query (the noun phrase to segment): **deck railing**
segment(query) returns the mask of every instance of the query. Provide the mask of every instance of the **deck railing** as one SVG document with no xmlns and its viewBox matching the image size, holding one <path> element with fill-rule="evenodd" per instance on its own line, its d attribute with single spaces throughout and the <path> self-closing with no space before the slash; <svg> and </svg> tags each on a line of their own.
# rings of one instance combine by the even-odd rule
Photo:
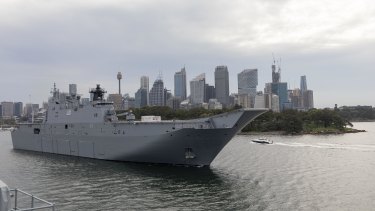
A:
<svg viewBox="0 0 375 211">
<path fill-rule="evenodd" d="M 11 189 L 10 192 L 11 192 L 11 196 L 14 197 L 14 207 L 9 211 L 27 211 L 42 210 L 40 209 L 46 210 L 50 210 L 54 211 L 55 209 L 55 205 L 52 203 L 45 200 L 39 198 L 22 190 L 18 189 Z M 30 199 L 30 207 L 23 208 L 17 207 L 20 205 L 20 201 L 19 200 L 21 196 L 25 196 Z M 22 201 L 22 205 L 26 204 L 28 202 Z"/>
</svg>

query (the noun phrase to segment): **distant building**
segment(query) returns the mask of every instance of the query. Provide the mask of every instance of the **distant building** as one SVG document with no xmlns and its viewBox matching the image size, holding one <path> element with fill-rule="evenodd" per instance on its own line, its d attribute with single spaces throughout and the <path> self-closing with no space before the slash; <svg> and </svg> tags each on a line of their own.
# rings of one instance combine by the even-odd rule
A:
<svg viewBox="0 0 375 211">
<path fill-rule="evenodd" d="M 238 97 L 237 104 L 244 108 L 249 108 L 254 107 L 251 105 L 254 105 L 254 101 L 253 103 L 252 98 L 250 95 L 246 94 L 238 94 Z"/>
<path fill-rule="evenodd" d="M 263 94 L 264 96 L 264 104 L 265 108 L 273 109 L 271 110 L 274 112 L 280 112 L 279 103 L 279 96 L 271 93 L 265 93 Z"/>
<path fill-rule="evenodd" d="M 140 88 L 135 94 L 135 108 L 142 108 L 146 106 L 147 106 L 148 93 L 146 89 L 142 88 Z"/>
<path fill-rule="evenodd" d="M 121 95 L 119 94 L 109 94 L 107 98 L 108 101 L 113 102 L 114 109 L 116 110 L 120 110 L 124 109 L 123 103 L 123 99 Z"/>
<path fill-rule="evenodd" d="M 0 119 L 2 119 L 2 105 L 0 103 Z"/>
<path fill-rule="evenodd" d="M 313 92 L 312 90 L 308 90 L 306 76 L 304 75 L 305 76 L 301 76 L 300 86 L 301 94 L 301 101 L 302 107 L 306 110 L 310 110 L 308 109 L 314 108 Z"/>
<path fill-rule="evenodd" d="M 176 110 L 180 108 L 180 105 L 181 101 L 180 97 L 172 97 L 168 99 L 167 102 L 167 106 L 173 109 L 174 110 Z"/>
<path fill-rule="evenodd" d="M 170 91 L 171 90 L 169 90 L 165 88 L 164 89 L 164 101 L 163 105 L 166 106 L 167 106 L 167 102 L 171 97 L 172 99 L 172 95 Z"/>
<path fill-rule="evenodd" d="M 300 85 L 300 89 L 302 93 L 306 91 L 307 91 L 307 84 L 306 77 L 304 74 L 302 77 L 301 75 Z"/>
<path fill-rule="evenodd" d="M 21 102 L 15 102 L 14 105 L 14 116 L 21 117 L 23 116 L 23 103 Z"/>
<path fill-rule="evenodd" d="M 276 63 L 274 59 L 272 66 L 271 64 L 272 72 L 272 83 L 279 83 L 281 80 L 281 70 L 280 66 L 276 71 Z"/>
<path fill-rule="evenodd" d="M 285 106 L 285 104 L 289 103 L 288 97 L 288 93 L 287 84 L 286 82 L 280 82 L 278 83 L 272 83 L 271 85 L 272 93 L 279 96 L 279 107 L 281 111 L 283 111 Z"/>
<path fill-rule="evenodd" d="M 291 90 L 291 92 L 289 92 L 289 96 L 291 104 L 292 104 L 292 108 L 294 109 L 301 110 L 303 109 L 302 102 L 302 97 L 301 90 L 297 88 L 298 89 Z"/>
<path fill-rule="evenodd" d="M 313 92 L 312 90 L 306 90 L 303 95 L 304 108 L 308 110 L 309 109 L 314 108 Z"/>
<path fill-rule="evenodd" d="M 129 94 L 125 94 L 123 98 L 123 109 L 128 110 L 134 108 L 135 108 L 135 99 L 134 97 L 130 97 Z"/>
<path fill-rule="evenodd" d="M 69 84 L 69 95 L 75 97 L 77 94 L 77 85 L 75 84 Z"/>
<path fill-rule="evenodd" d="M 32 104 L 28 103 L 27 103 L 24 108 L 24 113 L 27 118 L 30 119 L 32 115 L 33 111 L 33 109 Z"/>
<path fill-rule="evenodd" d="M 225 107 L 229 105 L 229 75 L 227 66 L 217 66 L 215 69 L 215 94 L 216 98 L 219 102 L 223 104 L 224 108 Z"/>
<path fill-rule="evenodd" d="M 254 108 L 266 108 L 265 103 L 265 97 L 262 92 L 258 92 L 256 96 L 255 95 L 255 99 Z"/>
<path fill-rule="evenodd" d="M 147 76 L 142 76 L 140 80 L 140 86 L 141 84 L 140 88 L 143 89 L 145 89 L 147 93 L 147 100 L 146 98 L 147 104 L 145 105 L 150 105 L 149 96 L 149 77 Z"/>
<path fill-rule="evenodd" d="M 293 109 L 292 103 L 289 101 L 284 103 L 283 104 L 283 110 L 288 110 Z"/>
<path fill-rule="evenodd" d="M 25 112 L 24 113 L 26 117 L 27 117 L 29 121 L 31 121 L 33 116 L 34 116 L 34 118 L 36 117 L 39 111 L 39 104 L 35 104 L 27 103 L 24 108 Z M 61 98 L 61 93 L 60 96 Z"/>
<path fill-rule="evenodd" d="M 277 110 L 282 111 L 286 109 L 290 109 L 293 108 L 293 104 L 290 97 L 292 93 L 288 91 L 288 84 L 285 82 L 281 82 L 281 71 L 280 64 L 277 68 L 276 63 L 274 59 L 272 66 L 271 65 L 272 71 L 272 83 L 266 83 L 264 91 L 265 99 L 265 107 L 270 106 L 271 103 L 273 108 L 273 111 Z M 280 102 L 276 109 L 275 101 L 276 101 Z M 273 95 L 276 95 L 278 99 L 277 100 L 275 96 Z"/>
<path fill-rule="evenodd" d="M 6 119 L 8 118 L 12 118 L 14 115 L 14 106 L 13 102 L 7 102 L 3 101 L 5 102 L 1 102 L 2 108 L 2 118 Z"/>
<path fill-rule="evenodd" d="M 264 93 L 263 96 L 264 94 L 264 98 L 265 108 L 267 108 L 271 109 L 272 105 L 271 106 L 272 100 L 272 94 L 268 93 Z"/>
<path fill-rule="evenodd" d="M 299 89 L 298 88 L 291 91 L 293 92 L 289 94 L 289 96 L 291 104 L 292 109 L 295 109 L 304 111 L 314 108 L 313 91 L 311 90 L 306 90 L 303 92 Z"/>
<path fill-rule="evenodd" d="M 160 79 L 155 80 L 155 81 L 152 88 L 151 89 L 149 94 L 150 106 L 164 106 L 164 84 L 162 80 L 162 79 L 158 78 Z"/>
<path fill-rule="evenodd" d="M 33 111 L 36 113 L 38 113 L 39 109 L 40 109 L 39 104 L 32 104 Z"/>
<path fill-rule="evenodd" d="M 186 73 L 185 68 L 186 67 L 182 68 L 180 72 L 176 72 L 174 76 L 174 93 L 175 97 L 179 97 L 182 101 L 186 99 L 187 97 L 187 90 L 186 77 Z"/>
<path fill-rule="evenodd" d="M 228 105 L 225 107 L 230 108 L 234 106 L 235 106 L 235 105 L 238 100 L 238 94 L 236 93 L 232 93 L 228 98 Z"/>
<path fill-rule="evenodd" d="M 238 76 L 238 93 L 240 97 L 241 95 L 244 100 L 244 95 L 248 95 L 250 99 L 249 100 L 250 104 L 246 107 L 254 107 L 255 99 L 256 93 L 257 95 L 258 75 L 258 70 L 256 69 L 246 69 L 239 73 Z"/>
<path fill-rule="evenodd" d="M 266 83 L 265 86 L 264 91 L 265 95 L 267 93 L 272 93 L 272 83 Z"/>
<path fill-rule="evenodd" d="M 208 109 L 222 109 L 223 107 L 221 103 L 216 99 L 210 99 L 208 103 Z"/>
<path fill-rule="evenodd" d="M 48 102 L 43 102 L 42 104 L 42 108 L 46 110 L 48 109 Z"/>
<path fill-rule="evenodd" d="M 272 94 L 271 97 L 271 109 L 275 112 L 280 112 L 280 108 L 279 97 L 278 95 Z"/>
<path fill-rule="evenodd" d="M 215 93 L 215 88 L 212 84 L 212 86 L 208 84 L 205 84 L 205 102 L 207 102 L 208 103 L 210 99 L 214 99 L 216 98 Z"/>
<path fill-rule="evenodd" d="M 205 79 L 205 75 L 204 73 L 197 76 L 197 77 L 190 81 L 190 101 L 192 105 L 204 103 L 205 99 L 205 84 L 206 86 Z"/>
<path fill-rule="evenodd" d="M 187 99 L 181 102 L 180 105 L 180 109 L 186 109 L 187 110 L 191 108 L 191 105 L 189 101 L 189 98 L 187 98 Z"/>
</svg>

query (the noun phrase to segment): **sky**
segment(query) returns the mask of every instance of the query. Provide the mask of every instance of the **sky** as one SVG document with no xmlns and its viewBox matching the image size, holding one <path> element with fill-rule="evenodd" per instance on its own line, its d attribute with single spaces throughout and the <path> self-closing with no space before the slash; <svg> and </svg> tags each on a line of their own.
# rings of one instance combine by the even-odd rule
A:
<svg viewBox="0 0 375 211">
<path fill-rule="evenodd" d="M 206 81 L 210 84 L 214 84 L 214 70 L 216 66 L 223 65 L 229 66 L 230 93 L 237 93 L 237 74 L 243 70 L 257 68 L 259 76 L 258 90 L 262 92 L 265 83 L 271 81 L 271 66 L 274 54 L 276 59 L 281 58 L 281 81 L 287 82 L 290 89 L 299 88 L 300 76 L 306 75 L 308 89 L 313 90 L 315 107 L 320 108 L 347 105 L 375 105 L 374 91 L 375 87 L 375 1 L 371 0 L 233 0 L 229 1 L 219 0 L 120 0 L 0 0 L 0 101 L 17 101 L 39 103 L 47 100 L 54 82 L 61 91 L 68 91 L 69 83 L 77 83 L 78 92 L 87 98 L 89 89 L 99 84 L 110 93 L 118 92 L 117 72 L 123 72 L 122 93 L 129 93 L 132 97 L 140 85 L 140 76 L 145 75 L 150 76 L 150 86 L 161 73 L 167 89 L 173 90 L 173 75 L 185 65 L 188 81 L 202 73 L 206 73 Z"/>
</svg>

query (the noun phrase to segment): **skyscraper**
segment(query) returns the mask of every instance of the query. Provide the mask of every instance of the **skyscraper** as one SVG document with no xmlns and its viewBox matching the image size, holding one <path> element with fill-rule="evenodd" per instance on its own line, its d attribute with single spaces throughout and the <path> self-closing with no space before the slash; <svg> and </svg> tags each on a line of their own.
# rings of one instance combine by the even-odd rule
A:
<svg viewBox="0 0 375 211">
<path fill-rule="evenodd" d="M 154 82 L 153 86 L 150 91 L 149 96 L 149 101 L 151 106 L 164 106 L 164 84 L 162 79 L 160 78 L 159 78 Z"/>
<path fill-rule="evenodd" d="M 145 89 L 147 93 L 146 105 L 150 105 L 149 96 L 149 77 L 147 76 L 142 76 L 140 80 L 140 86 L 141 84 L 140 88 L 143 89 Z"/>
<path fill-rule="evenodd" d="M 307 110 L 308 109 L 313 108 L 313 104 L 311 107 L 310 102 L 313 101 L 312 96 L 312 91 L 308 94 L 311 96 L 307 96 L 307 92 L 308 93 L 306 76 L 304 74 L 302 77 L 301 75 L 300 88 L 301 92 L 300 99 L 302 103 L 301 103 L 303 108 Z M 309 98 L 309 97 L 311 97 L 310 101 Z"/>
<path fill-rule="evenodd" d="M 289 95 L 290 101 L 291 99 L 292 107 L 293 109 L 297 109 L 299 110 L 303 108 L 302 102 L 302 98 L 301 95 L 302 97 L 301 90 L 297 88 L 295 89 L 290 91 Z"/>
<path fill-rule="evenodd" d="M 14 116 L 21 117 L 23 114 L 23 103 L 21 102 L 15 102 L 14 105 Z"/>
<path fill-rule="evenodd" d="M 2 108 L 2 118 L 12 118 L 14 114 L 14 106 L 13 102 L 1 102 Z"/>
<path fill-rule="evenodd" d="M 258 70 L 256 69 L 246 69 L 239 73 L 238 76 L 238 94 L 247 94 L 255 96 L 257 93 L 256 86 L 257 88 L 258 82 Z"/>
<path fill-rule="evenodd" d="M 277 71 L 276 68 L 276 63 L 274 59 L 272 66 L 271 64 L 272 72 L 272 83 L 279 83 L 281 79 L 281 68 L 279 67 Z"/>
<path fill-rule="evenodd" d="M 254 108 L 264 108 L 266 107 L 265 102 L 265 97 L 262 92 L 258 92 L 256 96 L 255 95 L 255 99 Z"/>
<path fill-rule="evenodd" d="M 131 98 L 128 93 L 124 94 L 123 98 L 123 100 L 124 98 L 123 103 L 124 106 L 123 106 L 125 110 L 128 110 L 132 108 L 135 108 L 135 98 L 132 97 Z"/>
<path fill-rule="evenodd" d="M 123 99 L 121 95 L 119 94 L 109 94 L 107 98 L 107 99 L 109 102 L 113 102 L 113 105 L 115 110 L 119 110 L 124 109 L 123 103 Z"/>
<path fill-rule="evenodd" d="M 180 72 L 176 72 L 174 76 L 174 93 L 175 97 L 179 97 L 181 100 L 185 100 L 187 96 L 186 79 L 186 73 L 185 68 L 186 67 L 182 68 Z"/>
<path fill-rule="evenodd" d="M 291 108 L 291 102 L 289 102 L 287 83 L 285 82 L 280 82 L 281 76 L 281 69 L 280 65 L 281 59 L 278 62 L 279 65 L 277 67 L 274 59 L 272 66 L 271 64 L 272 74 L 272 83 L 266 83 L 265 89 L 264 90 L 264 94 L 268 96 L 272 101 L 273 108 L 277 108 L 274 106 L 276 99 L 273 95 L 277 95 L 278 97 L 278 106 L 280 111 L 283 111 L 284 109 Z M 267 99 L 265 104 L 267 107 L 267 102 L 268 100 Z M 276 109 L 273 111 L 277 110 L 279 109 Z"/>
<path fill-rule="evenodd" d="M 300 88 L 301 92 L 304 93 L 302 92 L 307 91 L 307 84 L 306 77 L 304 74 L 302 77 L 301 75 Z"/>
<path fill-rule="evenodd" d="M 287 84 L 286 82 L 281 82 L 277 83 L 272 83 L 271 85 L 272 93 L 276 95 L 278 95 L 279 99 L 279 107 L 281 111 L 283 111 L 285 106 L 284 104 L 288 103 L 289 102 Z"/>
<path fill-rule="evenodd" d="M 205 84 L 205 102 L 208 103 L 210 99 L 215 99 L 215 87 L 213 85 Z"/>
<path fill-rule="evenodd" d="M 176 110 L 180 108 L 181 99 L 178 97 L 172 97 L 168 99 L 167 102 L 167 106 L 173 109 L 174 110 Z"/>
<path fill-rule="evenodd" d="M 24 111 L 25 116 L 29 119 L 31 119 L 31 117 L 33 113 L 33 105 L 31 103 L 27 103 L 25 106 Z"/>
<path fill-rule="evenodd" d="M 190 99 L 192 104 L 200 104 L 204 102 L 205 100 L 205 75 L 204 73 L 197 76 L 197 77 L 190 81 Z"/>
<path fill-rule="evenodd" d="M 135 108 L 141 108 L 147 106 L 147 98 L 148 100 L 147 90 L 142 88 L 140 88 L 140 90 L 139 88 L 135 94 Z"/>
<path fill-rule="evenodd" d="M 216 97 L 220 103 L 222 103 L 224 107 L 228 106 L 229 102 L 229 75 L 227 66 L 217 66 L 215 69 L 215 93 Z"/>
<path fill-rule="evenodd" d="M 303 96 L 304 98 L 303 100 L 304 104 L 304 108 L 308 110 L 309 109 L 314 108 L 313 92 L 312 90 L 306 90 Z"/>
<path fill-rule="evenodd" d="M 163 100 L 164 98 L 163 106 L 167 106 L 167 102 L 171 97 L 172 99 L 172 95 L 170 91 L 171 90 L 169 90 L 166 88 L 164 88 L 164 96 Z"/>
<path fill-rule="evenodd" d="M 257 93 L 258 77 L 258 70 L 256 69 L 246 69 L 244 70 L 238 74 L 238 90 L 239 98 L 249 98 L 250 104 L 247 106 L 254 107 L 255 97 Z"/>
<path fill-rule="evenodd" d="M 69 84 L 69 95 L 75 97 L 77 94 L 77 85 L 75 84 Z"/>
</svg>

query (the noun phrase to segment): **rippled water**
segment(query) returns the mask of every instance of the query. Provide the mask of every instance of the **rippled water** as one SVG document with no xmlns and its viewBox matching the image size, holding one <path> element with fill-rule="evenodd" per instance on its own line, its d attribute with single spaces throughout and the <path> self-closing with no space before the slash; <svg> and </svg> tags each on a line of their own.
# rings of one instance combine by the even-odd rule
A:
<svg viewBox="0 0 375 211">
<path fill-rule="evenodd" d="M 57 210 L 224 210 L 374 210 L 375 203 L 375 123 L 358 123 L 354 126 L 359 129 L 366 129 L 367 133 L 320 136 L 267 136 L 274 141 L 274 145 L 263 145 L 252 143 L 249 136 L 236 136 L 224 149 L 214 161 L 210 168 L 181 167 L 105 161 L 48 154 L 13 150 L 9 132 L 0 132 L 0 179 L 12 187 L 18 187 L 57 204 Z"/>
</svg>

